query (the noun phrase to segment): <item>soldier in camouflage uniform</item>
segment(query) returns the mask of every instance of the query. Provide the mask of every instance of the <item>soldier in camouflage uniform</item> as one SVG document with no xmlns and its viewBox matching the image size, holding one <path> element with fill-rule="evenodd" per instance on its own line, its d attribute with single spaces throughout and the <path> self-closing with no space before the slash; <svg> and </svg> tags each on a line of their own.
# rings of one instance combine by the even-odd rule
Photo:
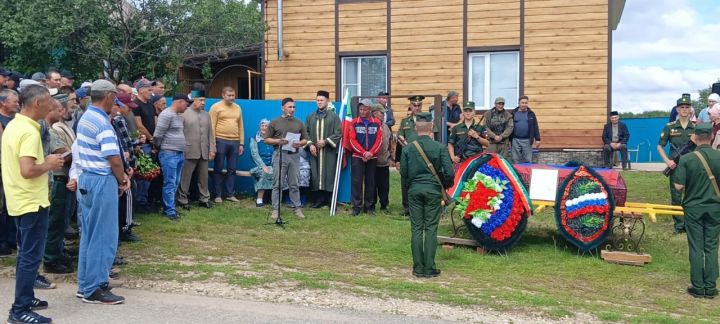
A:
<svg viewBox="0 0 720 324">
<path fill-rule="evenodd" d="M 509 138 L 513 132 L 514 124 L 512 114 L 504 109 L 505 101 L 504 97 L 497 97 L 495 100 L 495 107 L 487 111 L 484 115 L 483 121 L 488 133 L 489 144 L 488 151 L 496 153 L 509 160 L 508 152 Z"/>
</svg>

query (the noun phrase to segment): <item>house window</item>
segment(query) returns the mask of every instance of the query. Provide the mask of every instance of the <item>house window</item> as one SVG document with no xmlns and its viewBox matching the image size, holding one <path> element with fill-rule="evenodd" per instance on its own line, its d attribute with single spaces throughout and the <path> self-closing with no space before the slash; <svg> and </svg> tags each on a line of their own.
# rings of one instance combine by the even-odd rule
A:
<svg viewBox="0 0 720 324">
<path fill-rule="evenodd" d="M 497 52 L 495 53 L 475 53 L 469 55 L 469 68 L 470 72 L 469 81 L 469 96 L 470 100 L 475 102 L 476 109 L 489 109 L 494 107 L 494 99 L 497 97 L 504 97 L 506 101 L 506 106 L 514 108 L 519 96 L 519 52 Z"/>
<path fill-rule="evenodd" d="M 387 87 L 387 60 L 386 56 L 364 56 L 360 57 L 346 57 L 342 58 L 342 93 L 345 94 L 345 89 L 349 89 L 352 96 L 375 96 L 381 91 L 386 91 Z"/>
</svg>

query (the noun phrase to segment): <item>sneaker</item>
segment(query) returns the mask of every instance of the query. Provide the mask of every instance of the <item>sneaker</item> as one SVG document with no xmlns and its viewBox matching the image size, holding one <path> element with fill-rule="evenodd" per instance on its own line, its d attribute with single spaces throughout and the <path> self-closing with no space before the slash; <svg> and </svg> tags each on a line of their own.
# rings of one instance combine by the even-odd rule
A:
<svg viewBox="0 0 720 324">
<path fill-rule="evenodd" d="M 226 198 L 226 200 L 234 202 L 238 202 L 241 201 L 237 199 L 237 198 L 233 196 L 230 196 Z"/>
<path fill-rule="evenodd" d="M 260 202 L 261 203 L 256 202 L 256 208 L 260 208 L 264 207 L 264 203 Z"/>
<path fill-rule="evenodd" d="M 52 323 L 52 319 L 47 317 L 42 316 L 32 311 L 28 311 L 16 315 L 11 313 L 8 317 L 7 322 L 9 324 L 34 323 Z"/>
<path fill-rule="evenodd" d="M 75 297 L 80 298 L 84 298 L 84 296 L 81 291 L 78 290 L 77 292 L 76 290 Z"/>
<path fill-rule="evenodd" d="M 69 266 L 60 262 L 53 262 L 49 263 L 44 263 L 44 269 L 46 273 L 61 274 L 73 273 L 74 271 L 71 266 Z"/>
<path fill-rule="evenodd" d="M 97 304 L 114 305 L 123 303 L 125 300 L 125 298 L 114 294 L 108 290 L 105 290 L 101 288 L 97 288 L 90 297 L 84 298 L 83 296 L 82 301 L 86 303 Z"/>
<path fill-rule="evenodd" d="M 35 289 L 54 289 L 57 287 L 56 284 L 49 281 L 43 276 L 38 274 L 35 281 L 34 286 Z"/>
<path fill-rule="evenodd" d="M 37 298 L 34 298 L 31 300 L 30 307 L 32 310 L 37 310 L 44 309 L 48 308 L 48 304 L 49 305 L 47 301 L 44 301 Z"/>
<path fill-rule="evenodd" d="M 222 198 L 218 197 L 217 196 L 214 200 L 215 203 L 221 203 L 223 202 Z"/>
<path fill-rule="evenodd" d="M 305 217 L 301 208 L 297 208 L 293 210 L 295 211 L 294 212 L 295 216 L 301 219 L 304 219 Z"/>
<path fill-rule="evenodd" d="M 279 215 L 277 210 L 273 210 L 271 215 L 271 219 L 274 221 L 278 219 Z"/>
</svg>

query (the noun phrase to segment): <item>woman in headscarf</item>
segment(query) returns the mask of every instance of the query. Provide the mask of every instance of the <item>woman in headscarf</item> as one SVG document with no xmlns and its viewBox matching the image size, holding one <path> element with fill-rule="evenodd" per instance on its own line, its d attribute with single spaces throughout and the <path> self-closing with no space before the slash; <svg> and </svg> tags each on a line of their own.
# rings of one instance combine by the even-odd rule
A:
<svg viewBox="0 0 720 324">
<path fill-rule="evenodd" d="M 266 119 L 262 119 L 260 122 L 259 129 L 254 138 L 249 141 L 250 150 L 252 158 L 256 165 L 256 166 L 249 171 L 255 179 L 255 189 L 257 193 L 256 207 L 263 207 L 264 205 L 263 199 L 265 190 L 272 190 L 273 184 L 273 175 L 272 164 L 273 146 L 264 143 L 264 136 L 270 121 Z"/>
<path fill-rule="evenodd" d="M 710 120 L 713 126 L 711 145 L 714 149 L 719 149 L 720 147 L 720 103 L 716 103 L 708 109 L 708 113 L 710 118 Z"/>
</svg>

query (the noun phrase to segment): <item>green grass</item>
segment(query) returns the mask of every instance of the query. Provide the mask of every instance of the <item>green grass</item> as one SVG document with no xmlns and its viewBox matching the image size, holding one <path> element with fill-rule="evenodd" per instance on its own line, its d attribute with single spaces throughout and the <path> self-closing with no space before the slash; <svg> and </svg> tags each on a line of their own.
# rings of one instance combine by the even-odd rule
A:
<svg viewBox="0 0 720 324">
<path fill-rule="evenodd" d="M 436 261 L 443 275 L 431 280 L 418 280 L 411 275 L 410 230 L 408 221 L 398 215 L 401 210 L 398 173 L 391 173 L 391 213 L 349 218 L 349 210 L 341 208 L 339 217 L 329 217 L 327 210 L 305 210 L 306 220 L 297 220 L 287 208 L 282 213 L 290 223 L 285 230 L 265 223 L 270 210 L 254 208 L 254 201 L 247 199 L 235 204 L 225 202 L 210 210 L 194 208 L 179 222 L 171 222 L 158 215 L 141 216 L 137 220 L 143 224 L 135 230 L 143 242 L 121 246 L 121 254 L 131 262 L 122 270 L 128 277 L 157 280 L 224 282 L 243 287 L 262 287 L 284 282 L 291 288 L 337 289 L 351 293 L 432 301 L 453 305 L 477 305 L 510 312 L 520 309 L 555 318 L 572 318 L 576 312 L 589 313 L 604 321 L 641 322 L 683 322 L 714 321 L 720 318 L 720 307 L 713 301 L 693 299 L 683 292 L 689 281 L 686 236 L 671 234 L 671 218 L 660 215 L 657 223 L 648 223 L 643 249 L 653 257 L 653 262 L 645 267 L 613 265 L 600 260 L 597 255 L 579 255 L 577 249 L 565 242 L 556 231 L 552 210 L 531 217 L 528 228 L 520 242 L 505 255 L 481 255 L 470 249 L 438 250 Z M 624 172 L 623 176 L 629 188 L 627 201 L 660 203 L 669 203 L 667 178 L 658 173 Z M 439 235 L 452 234 L 449 219 L 441 220 Z"/>
</svg>

